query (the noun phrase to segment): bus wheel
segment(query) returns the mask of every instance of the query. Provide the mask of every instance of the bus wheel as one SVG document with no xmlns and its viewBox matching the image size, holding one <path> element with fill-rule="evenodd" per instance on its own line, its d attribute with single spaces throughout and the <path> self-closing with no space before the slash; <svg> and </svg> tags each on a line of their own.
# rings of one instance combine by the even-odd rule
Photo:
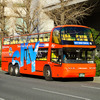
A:
<svg viewBox="0 0 100 100">
<path fill-rule="evenodd" d="M 9 74 L 13 76 L 15 75 L 14 70 L 15 70 L 13 65 L 11 63 L 9 66 Z"/>
<path fill-rule="evenodd" d="M 51 70 L 49 66 L 45 66 L 44 69 L 44 76 L 47 81 L 52 81 L 53 79 L 52 80 Z"/>
<path fill-rule="evenodd" d="M 15 66 L 15 76 L 20 76 L 19 67 L 17 63 Z"/>
</svg>

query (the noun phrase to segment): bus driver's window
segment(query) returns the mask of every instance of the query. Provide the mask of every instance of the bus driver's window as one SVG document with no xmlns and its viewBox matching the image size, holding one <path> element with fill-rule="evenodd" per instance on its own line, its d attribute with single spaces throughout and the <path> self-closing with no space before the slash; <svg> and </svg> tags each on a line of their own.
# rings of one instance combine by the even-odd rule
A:
<svg viewBox="0 0 100 100">
<path fill-rule="evenodd" d="M 60 38 L 60 34 L 59 30 L 55 29 L 53 32 L 53 43 L 55 43 L 60 44 L 61 40 Z"/>
</svg>

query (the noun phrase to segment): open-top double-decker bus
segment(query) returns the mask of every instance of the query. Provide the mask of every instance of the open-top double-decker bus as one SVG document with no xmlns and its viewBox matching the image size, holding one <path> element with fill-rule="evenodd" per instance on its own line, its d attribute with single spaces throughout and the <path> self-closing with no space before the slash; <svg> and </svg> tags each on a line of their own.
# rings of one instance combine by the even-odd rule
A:
<svg viewBox="0 0 100 100">
<path fill-rule="evenodd" d="M 94 62 L 94 51 L 96 47 L 94 44 L 94 43 L 91 30 L 88 27 L 79 25 L 64 25 L 62 26 L 57 26 L 53 28 L 51 32 L 41 33 L 30 34 L 26 35 L 11 37 L 7 37 L 2 39 L 2 70 L 5 71 L 9 72 L 11 76 L 12 75 L 18 76 L 21 74 L 26 74 L 35 75 L 44 76 L 46 80 L 52 80 L 52 78 L 66 78 L 85 77 L 92 78 L 95 76 L 96 70 L 96 65 Z"/>
</svg>

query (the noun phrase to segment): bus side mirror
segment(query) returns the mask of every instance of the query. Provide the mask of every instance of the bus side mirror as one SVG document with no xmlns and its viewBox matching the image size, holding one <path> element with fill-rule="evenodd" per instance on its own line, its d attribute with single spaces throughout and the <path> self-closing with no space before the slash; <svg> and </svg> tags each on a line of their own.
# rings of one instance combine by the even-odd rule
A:
<svg viewBox="0 0 100 100">
<path fill-rule="evenodd" d="M 63 48 L 59 49 L 59 50 L 58 52 L 59 56 L 61 56 L 63 51 L 62 49 Z"/>
</svg>

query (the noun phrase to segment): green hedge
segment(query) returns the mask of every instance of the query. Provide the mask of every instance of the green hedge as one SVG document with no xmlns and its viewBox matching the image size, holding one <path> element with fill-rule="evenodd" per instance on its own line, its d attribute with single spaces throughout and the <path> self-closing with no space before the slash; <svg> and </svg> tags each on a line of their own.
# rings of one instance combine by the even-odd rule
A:
<svg viewBox="0 0 100 100">
<path fill-rule="evenodd" d="M 0 68 L 1 66 L 1 58 L 0 60 Z"/>
<path fill-rule="evenodd" d="M 96 57 L 95 61 L 96 63 L 96 76 L 100 76 L 100 58 Z"/>
</svg>

